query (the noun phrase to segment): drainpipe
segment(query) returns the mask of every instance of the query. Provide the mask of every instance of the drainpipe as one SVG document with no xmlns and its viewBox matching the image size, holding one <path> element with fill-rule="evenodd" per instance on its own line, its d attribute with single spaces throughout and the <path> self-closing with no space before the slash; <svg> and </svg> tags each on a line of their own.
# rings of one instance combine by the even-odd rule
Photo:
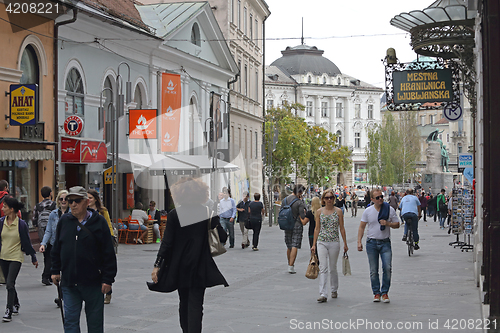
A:
<svg viewBox="0 0 500 333">
<path fill-rule="evenodd" d="M 227 130 L 228 138 L 228 146 L 231 141 L 230 140 L 230 110 L 231 106 L 230 99 L 230 92 L 231 90 L 230 85 L 238 81 L 238 77 L 239 77 L 241 73 L 240 68 L 239 71 L 235 76 L 233 80 L 228 81 L 227 85 L 228 91 L 229 89 L 227 100 L 227 111 L 228 117 L 227 115 L 228 126 Z"/>
<path fill-rule="evenodd" d="M 263 79 L 262 86 L 262 116 L 264 119 L 266 114 L 265 109 L 266 105 L 265 100 L 265 40 L 265 22 L 270 15 L 264 17 L 262 24 L 262 51 L 263 49 L 262 66 Z M 268 199 L 269 205 L 269 210 L 268 214 L 269 218 L 269 226 L 272 227 L 273 216 L 273 212 L 274 206 L 272 188 L 272 176 L 269 179 Z M 263 195 L 265 192 L 265 169 L 263 166 L 262 170 L 263 190 Z M 265 143 L 265 121 L 262 126 L 262 142 Z M 261 149 L 265 148 L 262 144 Z"/>
<path fill-rule="evenodd" d="M 55 152 L 56 170 L 54 180 L 53 188 L 56 189 L 56 185 L 59 179 L 59 173 L 58 168 L 61 164 L 57 165 L 58 161 L 59 162 L 58 158 L 59 146 L 59 137 L 58 116 L 59 112 L 58 103 L 58 42 L 58 30 L 60 26 L 72 23 L 77 20 L 77 9 L 73 7 L 73 18 L 68 20 L 57 23 L 55 23 L 54 28 L 54 34 L 53 57 L 54 61 L 53 68 L 53 83 L 54 116 L 54 132 Z"/>
</svg>

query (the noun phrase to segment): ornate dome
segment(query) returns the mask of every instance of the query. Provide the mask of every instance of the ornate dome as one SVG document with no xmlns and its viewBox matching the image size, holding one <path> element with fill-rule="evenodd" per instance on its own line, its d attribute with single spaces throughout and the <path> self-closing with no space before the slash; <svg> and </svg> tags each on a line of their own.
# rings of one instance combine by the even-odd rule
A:
<svg viewBox="0 0 500 333">
<path fill-rule="evenodd" d="M 323 50 L 318 50 L 316 46 L 311 47 L 303 44 L 295 47 L 288 47 L 283 51 L 281 52 L 283 56 L 272 63 L 271 66 L 276 66 L 287 71 L 291 75 L 312 73 L 315 75 L 322 75 L 324 72 L 330 76 L 334 76 L 342 73 L 335 64 L 328 59 L 322 56 L 324 52 Z"/>
</svg>

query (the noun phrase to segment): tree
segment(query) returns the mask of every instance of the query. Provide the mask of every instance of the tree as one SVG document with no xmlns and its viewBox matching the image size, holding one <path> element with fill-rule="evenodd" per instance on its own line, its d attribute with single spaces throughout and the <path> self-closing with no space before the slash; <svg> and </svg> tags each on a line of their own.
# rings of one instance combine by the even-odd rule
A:
<svg viewBox="0 0 500 333">
<path fill-rule="evenodd" d="M 328 184 L 326 177 L 333 178 L 337 172 L 341 172 L 350 168 L 351 164 L 351 152 L 347 147 L 338 145 L 336 136 L 320 126 L 309 126 L 307 131 L 310 141 L 310 157 L 308 163 L 310 166 L 308 169 L 307 165 L 300 165 L 299 173 L 302 178 L 309 180 L 311 184 L 316 184 L 320 186 L 324 186 Z"/>
<path fill-rule="evenodd" d="M 402 112 L 396 119 L 390 111 L 385 114 L 382 124 L 368 131 L 369 143 L 366 150 L 369 179 L 372 184 L 382 184 L 391 185 L 395 183 L 403 183 L 413 176 L 415 169 L 415 163 L 419 155 L 419 137 L 417 129 L 416 116 L 415 111 Z"/>
</svg>

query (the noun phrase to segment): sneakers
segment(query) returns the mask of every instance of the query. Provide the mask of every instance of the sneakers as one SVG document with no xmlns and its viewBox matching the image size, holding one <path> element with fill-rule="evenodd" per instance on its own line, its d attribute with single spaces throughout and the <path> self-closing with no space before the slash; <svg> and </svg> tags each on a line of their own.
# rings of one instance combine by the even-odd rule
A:
<svg viewBox="0 0 500 333">
<path fill-rule="evenodd" d="M 402 240 L 404 242 L 408 241 L 407 240 L 407 235 L 403 235 Z"/>
<path fill-rule="evenodd" d="M 161 239 L 159 237 L 156 241 L 156 243 L 160 243 L 161 241 Z"/>
<path fill-rule="evenodd" d="M 245 249 L 246 246 L 243 242 L 241 245 L 242 249 Z"/>
<path fill-rule="evenodd" d="M 378 294 L 374 295 L 373 303 L 374 302 L 379 302 L 381 301 L 381 297 L 380 294 Z"/>
<path fill-rule="evenodd" d="M 289 264 L 288 268 L 288 272 L 291 274 L 295 274 L 296 272 L 294 268 L 294 265 L 290 266 Z"/>
<path fill-rule="evenodd" d="M 258 251 L 258 248 L 257 247 L 253 247 L 252 250 L 254 251 Z"/>
<path fill-rule="evenodd" d="M 331 294 L 332 299 L 333 298 L 337 298 L 338 296 L 337 292 L 335 291 L 334 290 Z"/>
<path fill-rule="evenodd" d="M 389 303 L 390 301 L 390 300 L 387 294 L 383 294 L 382 297 L 382 301 L 385 303 Z"/>
<path fill-rule="evenodd" d="M 234 245 L 230 245 L 229 248 L 234 248 Z"/>
<path fill-rule="evenodd" d="M 419 250 L 420 248 L 418 244 L 418 242 L 415 242 L 414 246 L 414 250 Z"/>
<path fill-rule="evenodd" d="M 4 322 L 8 322 L 12 321 L 12 312 L 11 310 L 7 308 L 5 312 L 5 316 L 4 314 L 2 321 Z"/>
<path fill-rule="evenodd" d="M 44 279 L 46 278 L 42 279 L 42 284 L 47 285 L 45 286 L 49 286 L 52 285 L 51 281 L 48 279 Z"/>
<path fill-rule="evenodd" d="M 54 301 L 57 307 L 57 308 L 61 308 L 62 304 L 62 300 L 58 298 L 55 298 Z"/>
<path fill-rule="evenodd" d="M 110 304 L 111 298 L 111 294 L 106 294 L 104 300 L 104 304 Z"/>
<path fill-rule="evenodd" d="M 137 239 L 137 243 L 142 244 L 143 244 L 143 243 L 142 239 Z"/>
<path fill-rule="evenodd" d="M 327 301 L 327 297 L 322 296 L 320 297 L 316 300 L 320 303 L 328 302 Z"/>
<path fill-rule="evenodd" d="M 21 305 L 17 304 L 13 306 L 12 316 L 13 315 L 17 315 L 19 314 L 19 310 L 20 306 Z"/>
</svg>

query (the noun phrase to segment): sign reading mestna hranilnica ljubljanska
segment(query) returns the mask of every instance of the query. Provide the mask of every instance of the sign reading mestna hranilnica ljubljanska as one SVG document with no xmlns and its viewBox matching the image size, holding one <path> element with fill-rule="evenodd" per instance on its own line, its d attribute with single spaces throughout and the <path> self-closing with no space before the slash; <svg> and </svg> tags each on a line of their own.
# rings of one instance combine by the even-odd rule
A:
<svg viewBox="0 0 500 333">
<path fill-rule="evenodd" d="M 439 69 L 437 70 L 407 71 L 395 71 L 393 74 L 394 98 L 394 104 L 437 102 L 451 102 L 453 99 L 452 74 L 451 69 Z"/>
</svg>

